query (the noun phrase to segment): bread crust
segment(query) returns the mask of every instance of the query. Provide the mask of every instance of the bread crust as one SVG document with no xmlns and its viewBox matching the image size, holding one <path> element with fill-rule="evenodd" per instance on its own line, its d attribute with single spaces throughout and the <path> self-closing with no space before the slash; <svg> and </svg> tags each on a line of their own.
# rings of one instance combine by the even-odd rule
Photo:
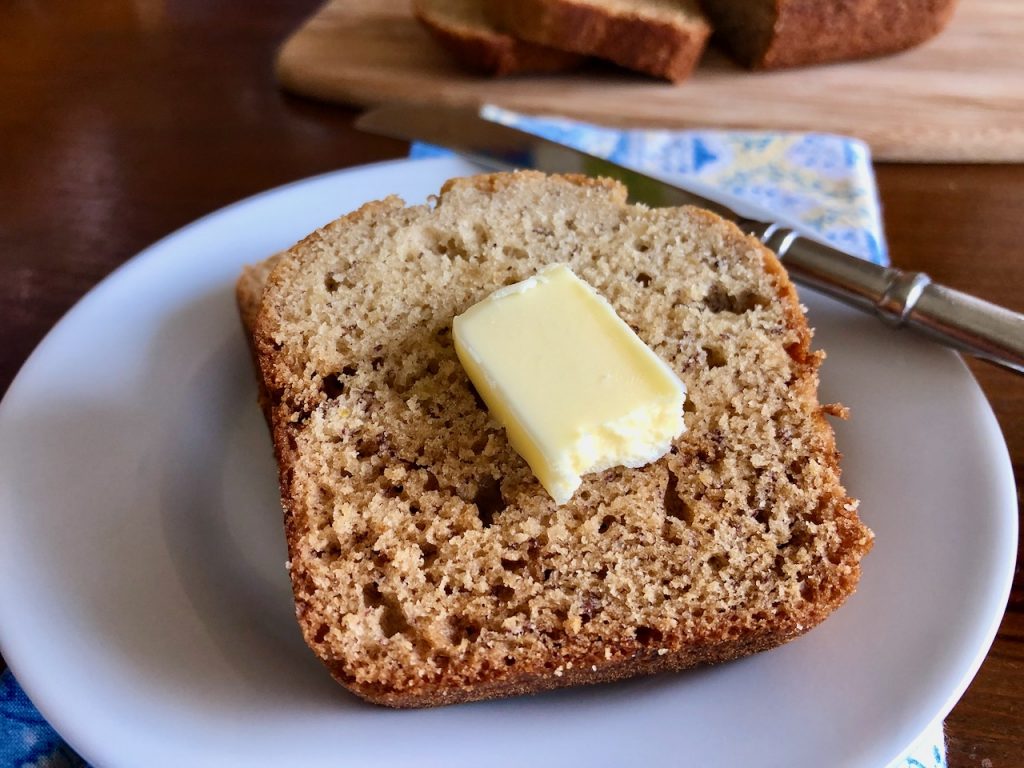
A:
<svg viewBox="0 0 1024 768">
<path fill-rule="evenodd" d="M 661 649 L 650 647 L 626 647 L 616 650 L 611 663 L 602 653 L 580 658 L 571 667 L 539 668 L 517 671 L 514 675 L 457 686 L 427 682 L 412 692 L 393 691 L 354 683 L 339 665 L 327 665 L 334 679 L 368 702 L 394 708 L 412 708 L 441 706 L 540 693 L 562 688 L 614 682 L 640 676 L 683 671 L 697 666 L 717 664 L 774 648 L 804 633 L 809 627 L 798 630 L 767 632 L 729 641 L 709 641 L 705 646 L 669 653 L 659 653 Z"/>
<path fill-rule="evenodd" d="M 954 13 L 956 0 L 904 0 L 900 2 L 883 2 L 879 0 L 770 0 L 772 28 L 767 34 L 753 35 L 731 23 L 722 23 L 722 6 L 730 5 L 719 0 L 703 0 L 706 11 L 716 25 L 716 30 L 740 62 L 753 69 L 778 69 L 873 57 L 902 51 L 923 43 L 943 30 Z"/>
<path fill-rule="evenodd" d="M 710 27 L 699 17 L 684 25 L 645 17 L 636 13 L 617 13 L 585 0 L 490 0 L 488 8 L 499 27 L 527 40 L 608 60 L 624 67 L 676 82 L 681 82 L 688 78 L 702 54 L 710 33 Z"/>
<path fill-rule="evenodd" d="M 804 610 L 753 630 L 718 632 L 681 642 L 671 637 L 626 639 L 596 647 L 567 640 L 557 667 L 551 660 L 522 663 L 513 670 L 499 667 L 465 680 L 457 672 L 423 677 L 400 689 L 356 680 L 342 661 L 322 653 L 314 607 L 306 599 L 317 591 L 298 546 L 309 523 L 307 512 L 293 490 L 294 471 L 299 453 L 297 441 L 303 426 L 295 419 L 296 395 L 278 363 L 281 349 L 275 341 L 274 296 L 304 269 L 317 244 L 333 232 L 402 207 L 397 197 L 373 202 L 314 233 L 284 256 L 270 273 L 255 317 L 251 311 L 259 285 L 248 271 L 238 283 L 238 299 L 244 322 L 251 333 L 277 460 L 297 619 L 307 642 L 338 682 L 367 701 L 392 707 L 423 707 L 526 694 L 568 686 L 612 681 L 643 674 L 684 669 L 699 664 L 716 663 L 772 648 L 800 635 L 824 619 L 852 592 L 859 576 L 859 560 L 871 547 L 871 535 L 856 518 L 856 504 L 840 487 L 827 512 L 838 519 L 845 546 L 840 564 L 848 575 L 808 603 Z M 817 403 L 817 369 L 824 355 L 810 350 L 810 335 L 794 289 L 776 255 L 731 224 L 726 224 L 728 246 L 753 249 L 761 257 L 765 271 L 773 276 L 778 299 L 784 305 L 786 320 L 797 339 L 787 350 L 795 365 L 792 386 L 815 410 L 814 427 L 824 447 L 821 459 L 838 474 L 839 455 L 835 448 L 834 434 Z M 449 194 L 470 187 L 492 195 L 525 179 L 544 180 L 544 174 L 529 172 L 517 174 L 494 174 L 447 181 L 436 204 L 443 206 Z M 624 206 L 627 190 L 615 181 L 570 175 L 561 181 L 608 196 Z M 686 214 L 715 228 L 725 223 L 710 212 L 686 209 Z"/>
<path fill-rule="evenodd" d="M 474 25 L 453 23 L 450 19 L 436 12 L 430 0 L 414 0 L 412 5 L 414 17 L 462 66 L 470 70 L 498 77 L 526 73 L 545 73 L 571 70 L 583 62 L 585 57 L 578 54 L 521 40 L 497 30 Z"/>
</svg>

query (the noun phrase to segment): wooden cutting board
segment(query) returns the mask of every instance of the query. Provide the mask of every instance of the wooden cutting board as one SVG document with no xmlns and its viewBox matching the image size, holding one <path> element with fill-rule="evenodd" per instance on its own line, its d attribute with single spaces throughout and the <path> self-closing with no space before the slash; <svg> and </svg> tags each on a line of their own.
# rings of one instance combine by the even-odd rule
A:
<svg viewBox="0 0 1024 768">
<path fill-rule="evenodd" d="M 596 63 L 574 74 L 493 79 L 462 72 L 411 17 L 408 0 L 330 0 L 283 44 L 277 58 L 277 75 L 284 88 L 305 96 L 359 106 L 402 100 L 467 104 L 491 103 L 529 113 L 557 114 L 609 125 L 690 128 L 770 129 L 833 132 L 857 136 L 870 144 L 876 159 L 901 161 L 978 162 L 1024 162 L 1024 0 L 963 0 L 950 26 L 939 37 L 917 49 L 882 59 L 779 72 L 753 73 L 742 70 L 717 51 L 710 51 L 693 77 L 685 84 L 674 86 Z"/>
</svg>

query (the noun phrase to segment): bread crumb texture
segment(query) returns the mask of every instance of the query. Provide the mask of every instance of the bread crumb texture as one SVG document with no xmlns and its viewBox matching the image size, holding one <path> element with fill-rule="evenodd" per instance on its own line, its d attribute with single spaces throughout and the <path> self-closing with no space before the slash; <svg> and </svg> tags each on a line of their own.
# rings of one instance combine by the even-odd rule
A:
<svg viewBox="0 0 1024 768">
<path fill-rule="evenodd" d="M 516 694 L 721 661 L 779 645 L 820 622 L 854 591 L 872 537 L 840 483 L 836 445 L 816 395 L 818 363 L 794 289 L 774 256 L 731 224 L 697 208 L 653 209 L 626 204 L 626 189 L 612 181 L 524 172 L 452 180 L 429 206 L 406 207 L 397 197 L 375 202 L 316 231 L 280 258 L 268 279 L 253 331 L 278 457 L 297 616 L 307 642 L 340 682 L 368 700 L 395 706 L 422 706 Z M 476 395 L 452 348 L 451 319 L 496 289 L 523 280 L 553 262 L 564 262 L 608 299 L 622 318 L 673 368 L 687 386 L 686 431 L 661 460 L 639 469 L 615 468 L 588 476 L 569 503 L 557 508 Z"/>
</svg>

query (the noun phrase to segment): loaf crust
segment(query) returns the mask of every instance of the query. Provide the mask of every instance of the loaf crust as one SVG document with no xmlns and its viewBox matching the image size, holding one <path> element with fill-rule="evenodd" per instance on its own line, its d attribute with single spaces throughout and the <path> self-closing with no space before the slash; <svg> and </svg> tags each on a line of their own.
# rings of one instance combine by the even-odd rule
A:
<svg viewBox="0 0 1024 768">
<path fill-rule="evenodd" d="M 854 591 L 872 537 L 839 481 L 838 451 L 816 394 L 819 362 L 794 289 L 774 254 L 713 214 L 691 208 L 651 211 L 626 205 L 624 188 L 612 181 L 524 172 L 453 180 L 444 185 L 435 208 L 405 208 L 397 198 L 373 202 L 314 233 L 281 257 L 266 281 L 255 318 L 249 310 L 260 283 L 248 272 L 239 283 L 239 303 L 252 334 L 278 463 L 297 619 L 308 644 L 339 682 L 368 701 L 395 707 L 429 706 L 520 694 L 719 662 L 780 645 L 818 624 Z M 665 458 L 638 470 L 614 469 L 589 477 L 571 502 L 557 509 L 478 404 L 449 344 L 451 316 L 493 290 L 556 260 L 565 261 L 600 290 L 689 386 L 688 429 Z"/>
<path fill-rule="evenodd" d="M 882 2 L 876 0 L 722 0 L 703 0 L 705 10 L 714 26 L 716 37 L 724 42 L 742 64 L 755 69 L 777 69 L 872 57 L 902 51 L 920 44 L 939 33 L 952 17 L 957 0 L 902 0 L 898 2 Z"/>
<path fill-rule="evenodd" d="M 447 51 L 461 64 L 468 69 L 494 76 L 565 71 L 577 67 L 586 58 L 578 54 L 525 41 L 499 31 L 488 22 L 481 6 L 483 0 L 413 0 L 412 7 L 414 16 Z"/>
<path fill-rule="evenodd" d="M 652 14 L 639 4 L 634 8 L 619 8 L 597 0 L 487 0 L 489 10 L 498 26 L 521 38 L 557 48 L 606 59 L 624 67 L 676 82 L 684 81 L 691 74 L 704 49 L 711 30 L 696 7 L 687 13 L 681 8 L 673 14 Z"/>
</svg>

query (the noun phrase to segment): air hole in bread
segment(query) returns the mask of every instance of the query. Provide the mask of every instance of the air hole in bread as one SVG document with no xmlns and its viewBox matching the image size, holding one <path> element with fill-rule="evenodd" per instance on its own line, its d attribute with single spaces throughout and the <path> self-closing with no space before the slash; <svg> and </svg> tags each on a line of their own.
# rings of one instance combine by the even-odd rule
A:
<svg viewBox="0 0 1024 768">
<path fill-rule="evenodd" d="M 324 376 L 321 381 L 321 390 L 326 398 L 333 400 L 341 396 L 344 392 L 344 384 L 339 375 L 335 373 Z"/>
<path fill-rule="evenodd" d="M 813 602 L 817 595 L 817 590 L 816 586 L 807 580 L 803 580 L 800 584 L 800 594 L 803 599 L 808 602 Z"/>
<path fill-rule="evenodd" d="M 635 250 L 641 253 L 645 253 L 651 250 L 651 243 L 645 240 L 636 240 L 633 246 Z"/>
<path fill-rule="evenodd" d="M 771 515 L 771 510 L 763 507 L 758 507 L 753 517 L 760 524 L 767 529 L 769 526 Z"/>
<path fill-rule="evenodd" d="M 469 260 L 469 253 L 461 241 L 452 237 L 449 238 L 437 248 L 439 255 L 447 256 L 452 259 L 458 259 Z"/>
<path fill-rule="evenodd" d="M 729 566 L 729 558 L 724 554 L 719 553 L 711 556 L 708 560 L 708 565 L 716 572 L 720 572 Z"/>
<path fill-rule="evenodd" d="M 647 273 L 641 272 L 636 277 L 636 281 L 641 285 L 646 288 L 650 285 L 652 281 L 652 277 Z"/>
<path fill-rule="evenodd" d="M 465 639 L 471 643 L 476 641 L 480 634 L 480 627 L 472 622 L 466 621 L 460 617 L 454 617 L 449 621 L 452 644 L 457 645 Z"/>
<path fill-rule="evenodd" d="M 788 561 L 784 554 L 777 554 L 774 559 L 773 568 L 772 570 L 774 575 L 781 580 L 786 578 L 785 566 Z"/>
<path fill-rule="evenodd" d="M 727 361 L 726 357 L 722 349 L 716 346 L 704 346 L 703 350 L 705 354 L 707 362 L 707 366 L 712 369 L 722 367 L 726 365 Z"/>
<path fill-rule="evenodd" d="M 507 656 L 505 659 L 505 664 L 508 666 L 513 666 L 516 662 L 515 658 L 512 656 Z"/>
<path fill-rule="evenodd" d="M 507 506 L 501 492 L 500 482 L 493 478 L 485 478 L 480 483 L 473 499 L 479 517 L 484 527 L 488 528 L 492 525 L 495 514 L 504 510 Z"/>
<path fill-rule="evenodd" d="M 504 584 L 499 584 L 492 587 L 491 592 L 499 602 L 506 602 L 510 601 L 514 598 L 516 593 L 514 589 Z"/>
<path fill-rule="evenodd" d="M 616 518 L 611 515 L 605 515 L 602 519 L 600 524 L 598 528 L 598 533 L 603 534 L 607 532 L 612 525 L 616 522 Z"/>
<path fill-rule="evenodd" d="M 736 294 L 732 293 L 721 283 L 714 283 L 704 299 L 705 306 L 713 313 L 719 313 L 726 312 L 739 315 L 750 311 L 757 307 L 766 307 L 769 303 L 766 298 L 748 290 L 744 290 Z"/>
<path fill-rule="evenodd" d="M 663 633 L 656 628 L 645 626 L 638 626 L 635 631 L 636 640 L 642 645 L 647 646 L 661 642 L 663 638 Z"/>
<path fill-rule="evenodd" d="M 329 540 L 322 552 L 322 557 L 327 560 L 335 560 L 341 556 L 341 548 L 340 543 L 336 536 Z"/>
<path fill-rule="evenodd" d="M 508 571 L 518 571 L 524 569 L 529 563 L 525 560 L 511 559 L 502 557 L 501 560 L 501 564 L 504 569 Z"/>
<path fill-rule="evenodd" d="M 682 521 L 688 525 L 692 525 L 694 518 L 694 514 L 692 509 L 689 504 L 680 497 L 678 493 L 678 477 L 673 473 L 669 471 L 664 497 L 664 508 L 667 517 Z"/>
<path fill-rule="evenodd" d="M 327 624 L 321 623 L 318 627 L 314 635 L 313 639 L 315 643 L 322 643 L 326 637 L 328 633 L 330 628 Z"/>
<path fill-rule="evenodd" d="M 684 540 L 677 529 L 678 524 L 673 523 L 669 520 L 666 520 L 662 527 L 662 536 L 666 542 L 672 545 L 677 546 L 683 543 Z"/>
<path fill-rule="evenodd" d="M 437 546 L 428 542 L 420 545 L 421 554 L 425 568 L 429 568 L 438 559 L 439 550 Z"/>
<path fill-rule="evenodd" d="M 832 566 L 838 565 L 842 562 L 843 558 L 841 552 L 835 549 L 829 549 L 826 553 L 826 559 Z"/>
<path fill-rule="evenodd" d="M 334 293 L 339 289 L 339 284 L 334 274 L 335 273 L 328 273 L 324 279 L 324 286 L 328 293 Z"/>
<path fill-rule="evenodd" d="M 380 440 L 374 437 L 368 437 L 357 441 L 356 452 L 358 458 L 366 458 L 377 454 L 380 449 Z"/>
<path fill-rule="evenodd" d="M 684 413 L 696 413 L 696 406 L 693 401 L 691 397 L 687 396 L 684 402 L 683 409 Z M 676 449 L 673 445 L 673 453 Z"/>
<path fill-rule="evenodd" d="M 405 615 L 397 601 L 393 597 L 385 596 L 383 605 L 384 609 L 380 621 L 381 629 L 385 636 L 389 638 L 397 634 L 408 632 L 410 625 Z"/>
<path fill-rule="evenodd" d="M 504 245 L 502 248 L 502 252 L 504 256 L 517 260 L 528 260 L 529 258 L 527 251 L 522 248 L 508 245 Z M 512 281 L 513 283 L 519 281 L 513 277 Z"/>
<path fill-rule="evenodd" d="M 364 603 L 368 608 L 374 608 L 382 606 L 385 598 L 374 581 L 364 585 L 362 590 Z"/>
<path fill-rule="evenodd" d="M 797 523 L 791 531 L 789 538 L 778 545 L 779 548 L 787 548 L 802 549 L 808 546 L 813 537 L 802 523 Z"/>
</svg>

